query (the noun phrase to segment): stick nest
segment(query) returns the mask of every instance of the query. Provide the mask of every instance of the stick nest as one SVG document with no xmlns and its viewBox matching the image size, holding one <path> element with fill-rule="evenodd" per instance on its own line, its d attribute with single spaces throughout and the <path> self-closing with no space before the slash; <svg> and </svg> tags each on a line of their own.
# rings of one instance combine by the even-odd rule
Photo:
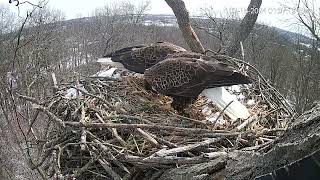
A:
<svg viewBox="0 0 320 180">
<path fill-rule="evenodd" d="M 257 77 L 255 85 L 245 86 L 239 92 L 245 95 L 243 103 L 253 99 L 256 103 L 248 108 L 253 115 L 247 120 L 232 121 L 204 98 L 200 97 L 197 102 L 189 107 L 187 116 L 178 115 L 170 106 L 171 98 L 147 91 L 143 87 L 143 78 L 135 76 L 129 76 L 121 79 L 103 78 L 88 78 L 82 81 L 61 84 L 54 95 L 46 98 L 44 102 L 39 102 L 33 98 L 20 95 L 20 97 L 32 103 L 35 108 L 36 115 L 28 130 L 36 137 L 36 144 L 32 146 L 35 156 L 30 158 L 33 166 L 46 177 L 54 177 L 62 179 L 137 179 L 141 176 L 152 178 L 164 170 L 173 167 L 200 163 L 227 156 L 228 152 L 235 150 L 266 152 L 270 146 L 283 132 L 292 113 L 279 93 L 260 77 L 256 69 L 248 68 L 247 73 L 253 77 Z M 33 131 L 36 124 L 49 118 L 47 127 L 40 133 L 42 138 Z M 208 111 L 204 109 L 210 109 L 209 115 L 218 113 L 217 121 L 207 121 Z M 78 94 L 73 97 L 65 97 L 71 87 Z M 233 61 L 240 69 L 248 65 Z"/>
</svg>

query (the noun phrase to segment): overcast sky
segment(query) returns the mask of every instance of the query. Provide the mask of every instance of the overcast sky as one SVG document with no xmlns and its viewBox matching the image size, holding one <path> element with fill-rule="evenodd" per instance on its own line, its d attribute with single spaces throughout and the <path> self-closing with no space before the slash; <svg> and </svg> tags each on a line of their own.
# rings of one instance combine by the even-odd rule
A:
<svg viewBox="0 0 320 180">
<path fill-rule="evenodd" d="M 82 16 L 90 16 L 95 9 L 104 6 L 105 4 L 118 2 L 121 0 L 55 0 L 49 0 L 49 7 L 62 10 L 65 14 L 67 19 L 76 18 Z M 279 3 L 283 2 L 283 0 L 264 0 L 261 8 L 262 12 L 259 16 L 258 21 L 265 24 L 278 27 L 284 29 L 293 31 L 294 26 L 291 25 L 294 23 L 294 17 L 291 12 L 284 9 Z M 184 0 L 188 9 L 192 15 L 200 15 L 200 8 L 213 7 L 217 14 L 224 13 L 228 10 L 235 10 L 239 11 L 241 15 L 243 15 L 250 1 L 251 0 Z M 164 0 L 151 0 L 151 6 L 147 13 L 156 14 L 172 14 L 171 10 L 165 2 Z M 136 4 L 141 3 L 141 0 L 130 0 Z M 8 3 L 8 0 L 0 0 L 1 3 Z M 10 5 L 11 9 L 16 10 L 15 5 Z M 30 0 L 28 1 L 36 3 L 38 0 Z M 28 5 L 24 5 L 25 7 Z"/>
</svg>

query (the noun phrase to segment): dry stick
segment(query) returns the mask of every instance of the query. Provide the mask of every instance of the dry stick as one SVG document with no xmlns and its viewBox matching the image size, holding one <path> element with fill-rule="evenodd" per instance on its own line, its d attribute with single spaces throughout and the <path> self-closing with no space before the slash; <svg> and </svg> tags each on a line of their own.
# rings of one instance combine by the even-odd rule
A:
<svg viewBox="0 0 320 180">
<path fill-rule="evenodd" d="M 54 161 L 52 166 L 53 166 L 54 171 L 55 169 L 55 174 L 57 178 L 58 179 L 62 179 L 62 177 L 63 177 L 61 172 L 61 168 L 59 166 L 61 165 L 59 165 L 60 163 L 58 159 L 59 157 L 57 151 L 57 149 L 55 149 L 52 154 L 53 160 Z"/>
<path fill-rule="evenodd" d="M 216 152 L 204 153 L 203 156 L 207 158 L 214 159 L 220 157 L 225 157 L 229 154 L 228 153 L 223 151 L 221 152 Z"/>
<path fill-rule="evenodd" d="M 18 97 L 27 101 L 32 102 L 32 103 L 37 105 L 41 105 L 42 103 L 35 99 L 36 98 L 31 97 L 18 94 L 17 95 Z"/>
<path fill-rule="evenodd" d="M 105 116 L 104 119 L 119 119 L 119 118 L 123 119 L 127 119 L 138 120 L 145 123 L 149 124 L 153 124 L 152 122 L 146 119 L 136 116 L 132 116 L 128 115 L 118 114 L 119 115 L 115 115 Z"/>
<path fill-rule="evenodd" d="M 86 170 L 89 172 L 95 175 L 97 176 L 95 177 L 100 177 L 106 179 L 110 178 L 100 173 L 95 172 L 90 170 Z"/>
<path fill-rule="evenodd" d="M 37 110 L 34 116 L 31 121 L 30 120 L 29 127 L 27 133 L 28 136 L 31 130 L 32 132 L 33 130 L 33 128 L 32 127 L 36 120 L 39 114 L 39 110 Z"/>
<path fill-rule="evenodd" d="M 18 97 L 31 102 L 37 105 L 36 109 L 37 109 L 43 112 L 53 120 L 58 124 L 63 127 L 65 126 L 63 121 L 48 110 L 44 106 L 40 105 L 41 103 L 34 99 L 34 98 L 21 95 L 18 94 Z"/>
<path fill-rule="evenodd" d="M 258 120 L 257 116 L 255 115 L 251 117 L 243 122 L 243 123 L 236 127 L 237 130 L 239 131 L 243 129 L 249 125 L 249 124 L 253 123 L 253 122 Z"/>
<path fill-rule="evenodd" d="M 179 147 L 177 145 L 171 142 L 156 136 L 157 135 L 149 134 L 160 143 L 164 145 L 165 145 L 170 148 L 174 148 Z"/>
<path fill-rule="evenodd" d="M 115 148 L 122 149 L 123 151 L 124 147 L 123 147 L 109 143 L 102 140 L 93 134 L 89 131 L 87 131 L 87 133 L 91 139 L 91 141 L 96 140 L 98 140 L 102 145 L 107 146 L 105 147 L 109 149 L 109 147 L 110 147 L 116 151 L 119 151 Z M 136 152 L 131 151 L 126 149 L 127 152 L 134 154 Z M 89 142 L 88 144 L 90 144 Z"/>
<path fill-rule="evenodd" d="M 110 128 L 112 129 L 108 129 L 110 130 L 112 134 L 122 146 L 126 147 L 127 145 L 127 144 L 119 135 L 116 128 Z M 103 123 L 105 123 L 105 122 L 102 118 L 98 113 L 95 113 L 96 117 L 98 117 L 99 121 Z M 113 123 L 111 122 L 109 121 L 109 123 Z"/>
<path fill-rule="evenodd" d="M 160 148 L 162 146 L 157 142 L 158 141 L 154 139 L 151 135 L 144 131 L 140 128 L 137 128 L 137 131 L 140 132 L 138 133 L 142 135 L 142 137 L 152 144 L 155 148 L 156 147 Z"/>
<path fill-rule="evenodd" d="M 116 165 L 121 169 L 126 172 L 129 173 L 131 172 L 122 164 L 122 163 L 117 160 L 111 152 L 109 148 L 103 144 L 99 140 L 95 139 L 92 141 L 97 144 L 100 148 L 103 152 L 104 151 L 107 157 L 108 158 Z M 93 135 L 92 138 L 95 138 Z"/>
<path fill-rule="evenodd" d="M 86 135 L 87 135 L 85 130 L 83 129 L 81 130 L 80 145 L 80 149 L 81 151 L 85 151 L 86 147 Z"/>
<path fill-rule="evenodd" d="M 91 99 L 89 98 L 88 98 L 84 100 L 82 104 L 81 104 L 76 108 L 75 109 L 71 115 L 71 117 L 76 115 L 78 112 L 84 105 L 86 103 Z"/>
<path fill-rule="evenodd" d="M 92 157 L 85 165 L 77 170 L 74 171 L 75 178 L 76 177 L 78 177 L 82 175 L 82 173 L 84 173 L 85 171 L 89 171 L 88 170 L 92 164 L 96 161 L 98 160 L 95 158 L 93 159 Z"/>
<path fill-rule="evenodd" d="M 132 140 L 133 138 L 134 145 L 135 145 L 137 150 L 139 154 L 143 154 L 142 153 L 136 141 L 134 136 L 131 134 Z"/>
<path fill-rule="evenodd" d="M 51 74 L 53 83 L 54 92 L 55 92 L 59 89 L 56 77 L 55 73 L 52 72 Z"/>
<path fill-rule="evenodd" d="M 118 109 L 110 103 L 104 99 L 100 97 L 93 94 L 87 92 L 81 89 L 75 87 L 71 87 L 77 90 L 78 91 L 79 91 L 85 95 L 90 96 L 94 98 L 98 99 L 104 103 L 104 104 L 108 106 L 108 108 L 110 108 L 117 111 Z M 125 112 L 120 112 L 123 113 Z"/>
<path fill-rule="evenodd" d="M 122 178 L 114 171 L 112 169 L 107 161 L 99 159 L 98 161 L 103 168 L 106 172 L 107 174 L 111 176 L 113 180 L 122 180 Z"/>
<path fill-rule="evenodd" d="M 87 136 L 85 135 L 87 135 L 85 130 L 84 128 L 80 128 L 82 129 L 81 131 L 80 144 L 81 142 L 80 146 L 80 150 L 83 151 L 85 151 L 86 147 L 86 140 Z M 81 116 L 80 123 L 86 123 L 85 120 L 86 116 L 85 115 L 85 109 L 83 104 L 81 107 Z"/>
<path fill-rule="evenodd" d="M 261 132 L 257 133 L 257 137 L 258 137 L 268 134 L 278 132 L 284 132 L 288 130 L 285 128 L 276 128 L 274 129 L 263 129 Z"/>
<path fill-rule="evenodd" d="M 171 114 L 176 116 L 180 118 L 182 118 L 186 120 L 188 120 L 201 125 L 207 125 L 207 123 L 205 122 L 190 118 L 182 116 L 178 114 L 171 112 Z"/>
<path fill-rule="evenodd" d="M 82 124 L 78 122 L 73 122 L 67 121 L 66 120 L 65 125 L 80 128 L 80 127 L 93 128 L 109 128 L 128 129 L 135 129 L 137 128 L 148 129 L 165 130 L 174 132 L 178 132 L 188 134 L 200 133 L 216 134 L 217 136 L 221 135 L 223 136 L 228 135 L 232 135 L 235 133 L 225 133 L 226 131 L 217 130 L 213 130 L 196 128 L 185 128 L 170 126 L 154 125 L 156 124 L 151 125 L 147 124 L 130 124 L 116 123 L 118 124 L 112 123 L 98 123 Z"/>
<path fill-rule="evenodd" d="M 175 156 L 157 157 L 151 157 L 145 158 L 136 156 L 126 155 L 121 155 L 123 156 L 119 156 L 119 160 L 123 162 L 131 163 L 137 165 L 142 165 L 150 167 L 154 166 L 169 165 L 177 165 L 192 164 L 196 164 L 200 163 L 207 162 L 213 159 L 216 159 L 216 157 L 212 156 L 204 156 L 204 155 L 193 157 L 179 157 Z M 218 157 L 222 159 L 220 160 L 219 161 L 219 162 L 224 163 L 226 162 L 226 156 L 222 155 L 224 156 Z"/>
<path fill-rule="evenodd" d="M 224 107 L 222 111 L 221 111 L 213 124 L 215 125 L 216 123 L 223 114 L 224 112 L 234 101 L 233 100 L 231 101 L 227 104 L 228 105 Z"/>
<path fill-rule="evenodd" d="M 42 159 L 36 164 L 32 164 L 34 165 L 30 168 L 33 169 L 37 168 L 41 166 L 42 166 L 46 159 L 50 156 L 52 152 L 62 145 L 65 144 L 62 148 L 61 150 L 62 150 L 70 144 L 71 143 L 67 143 L 70 142 L 76 139 L 74 136 L 73 138 L 69 139 L 68 139 L 65 141 L 55 145 L 53 144 L 50 148 L 45 150 L 44 153 L 44 155 L 40 155 L 42 156 L 38 157 Z"/>
<path fill-rule="evenodd" d="M 256 151 L 265 147 L 266 147 L 271 144 L 274 143 L 274 139 L 273 141 L 269 141 L 267 142 L 256 146 L 248 147 L 241 149 L 241 151 Z"/>
<path fill-rule="evenodd" d="M 190 145 L 179 147 L 167 150 L 161 150 L 155 153 L 153 156 L 156 155 L 154 156 L 162 157 L 166 156 L 183 152 L 191 151 L 191 150 L 202 147 L 207 146 L 213 143 L 215 143 L 221 140 L 221 138 L 215 138 L 213 139 L 209 139 L 202 142 L 197 143 Z"/>
<path fill-rule="evenodd" d="M 21 116 L 25 121 L 26 119 L 26 123 L 27 121 L 29 125 L 28 124 L 30 131 L 28 129 L 26 136 L 27 134 L 28 136 L 30 132 L 31 132 L 36 141 L 38 141 L 39 140 L 34 131 L 31 125 L 30 126 L 30 122 L 28 118 L 24 116 L 21 112 L 17 110 L 16 113 L 17 111 L 17 115 Z"/>
<path fill-rule="evenodd" d="M 43 112 L 53 120 L 59 125 L 63 127 L 65 127 L 65 125 L 63 121 L 59 118 L 44 107 L 40 105 L 37 106 L 39 107 L 35 107 L 38 109 Z"/>
</svg>

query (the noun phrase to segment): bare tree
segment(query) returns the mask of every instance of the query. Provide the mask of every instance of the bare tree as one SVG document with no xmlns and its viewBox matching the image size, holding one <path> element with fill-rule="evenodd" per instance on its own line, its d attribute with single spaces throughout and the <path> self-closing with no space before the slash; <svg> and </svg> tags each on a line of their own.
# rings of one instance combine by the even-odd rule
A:
<svg viewBox="0 0 320 180">
<path fill-rule="evenodd" d="M 318 16 L 320 12 L 319 7 L 320 9 L 319 1 L 315 0 L 295 0 L 291 1 L 289 5 L 282 5 L 286 8 L 288 8 L 292 11 L 296 12 L 296 16 L 298 23 L 312 38 L 311 40 L 303 40 L 304 38 L 300 35 L 298 43 L 294 49 L 294 53 L 296 58 L 295 76 L 293 76 L 292 87 L 292 91 L 294 94 L 295 99 L 294 100 L 296 107 L 297 111 L 300 113 L 310 108 L 315 100 L 319 100 L 320 93 L 318 85 L 320 81 L 319 75 L 320 61 L 319 62 L 320 54 L 319 50 L 320 46 L 320 21 Z"/>
<path fill-rule="evenodd" d="M 240 42 L 244 42 L 252 31 L 258 17 L 261 5 L 262 4 L 262 0 L 251 0 L 251 1 L 247 9 L 247 12 L 245 16 L 242 20 L 239 27 L 234 33 L 233 37 L 229 44 L 224 51 L 228 56 L 234 56 L 240 48 Z"/>
<path fill-rule="evenodd" d="M 297 17 L 300 23 L 302 23 L 316 40 L 319 42 L 320 42 L 320 21 L 318 16 L 320 12 L 319 9 L 319 5 L 317 8 L 317 2 L 313 0 L 312 1 L 308 0 L 298 0 L 297 7 L 296 6 L 297 13 Z"/>
</svg>

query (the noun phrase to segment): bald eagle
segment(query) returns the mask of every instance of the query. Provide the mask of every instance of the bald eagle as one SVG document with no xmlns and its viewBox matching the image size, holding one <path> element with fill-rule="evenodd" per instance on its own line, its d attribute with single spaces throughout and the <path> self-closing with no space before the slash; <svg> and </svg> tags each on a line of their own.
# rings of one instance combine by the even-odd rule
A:
<svg viewBox="0 0 320 180">
<path fill-rule="evenodd" d="M 240 118 L 247 119 L 250 115 L 246 107 L 243 105 L 222 86 L 228 86 L 240 84 L 246 84 L 251 83 L 250 78 L 236 71 L 231 67 L 211 57 L 201 54 L 187 51 L 183 48 L 166 42 L 159 42 L 148 45 L 142 45 L 134 46 L 118 50 L 104 56 L 106 58 L 97 60 L 102 64 L 106 64 L 118 67 L 124 67 L 129 70 L 138 73 L 144 73 L 147 88 L 162 94 L 173 97 L 172 107 L 179 112 L 183 112 L 184 108 L 195 101 L 200 93 L 205 96 L 221 109 L 233 120 Z"/>
<path fill-rule="evenodd" d="M 168 58 L 165 60 L 158 63 L 145 71 L 144 75 L 145 79 L 152 89 L 162 94 L 173 97 L 172 107 L 179 111 L 183 111 L 186 106 L 196 100 L 201 93 L 213 101 L 218 107 L 223 108 L 227 106 L 232 101 L 233 101 L 224 112 L 232 119 L 243 118 L 248 118 L 249 114 L 247 109 L 239 102 L 235 99 L 229 97 L 229 93 L 223 88 L 218 88 L 224 86 L 228 86 L 242 84 L 248 84 L 252 82 L 249 77 L 238 72 L 234 69 L 226 64 L 218 61 L 205 61 L 201 59 L 181 57 L 177 57 L 173 58 Z"/>
<path fill-rule="evenodd" d="M 181 52 L 185 52 L 187 51 L 183 48 L 167 42 L 157 42 L 152 44 L 146 45 L 139 45 L 125 48 L 115 51 L 104 56 L 104 58 L 110 58 L 112 59 L 99 60 L 102 64 L 104 60 L 106 64 L 111 64 L 116 65 L 116 63 L 120 63 L 127 69 L 137 73 L 144 73 L 146 69 L 167 58 L 168 55 L 177 53 Z"/>
</svg>

